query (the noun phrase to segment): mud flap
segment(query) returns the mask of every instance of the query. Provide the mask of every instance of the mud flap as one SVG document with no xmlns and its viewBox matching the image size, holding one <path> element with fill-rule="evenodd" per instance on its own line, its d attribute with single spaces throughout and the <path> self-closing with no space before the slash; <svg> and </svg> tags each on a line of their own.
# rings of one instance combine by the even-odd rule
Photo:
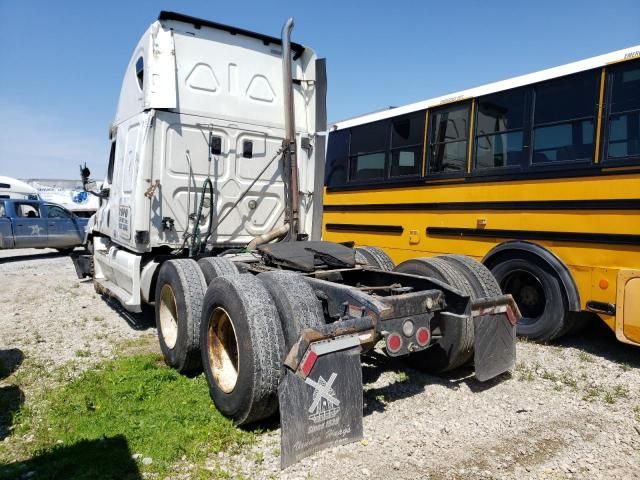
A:
<svg viewBox="0 0 640 480">
<path fill-rule="evenodd" d="M 474 328 L 474 350 L 475 376 L 480 381 L 485 381 L 495 377 L 515 367 L 516 355 L 516 324 L 520 317 L 520 313 L 511 295 L 505 295 L 489 299 L 481 299 L 473 303 L 472 309 Z"/>
<path fill-rule="evenodd" d="M 343 350 L 330 352 L 314 349 L 312 343 L 304 359 L 311 359 L 311 367 L 308 361 L 303 361 L 296 373 L 287 367 L 284 378 L 279 387 L 280 416 L 281 420 L 281 468 L 285 468 L 314 453 L 326 448 L 360 440 L 363 436 L 363 397 L 362 376 L 359 344 Z"/>
<path fill-rule="evenodd" d="M 70 255 L 72 262 L 73 262 L 77 277 L 80 279 L 87 277 L 92 278 L 91 264 L 92 260 L 91 255 L 84 254 L 80 254 L 73 252 Z"/>
</svg>

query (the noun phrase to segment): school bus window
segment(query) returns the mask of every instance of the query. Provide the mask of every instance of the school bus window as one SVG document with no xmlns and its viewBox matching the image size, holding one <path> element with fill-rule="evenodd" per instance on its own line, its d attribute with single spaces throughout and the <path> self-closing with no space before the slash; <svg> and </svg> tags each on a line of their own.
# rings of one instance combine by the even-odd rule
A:
<svg viewBox="0 0 640 480">
<path fill-rule="evenodd" d="M 607 159 L 621 159 L 640 156 L 640 64 L 634 63 L 620 66 L 611 73 L 611 99 L 609 120 L 608 145 Z"/>
<path fill-rule="evenodd" d="M 350 166 L 349 179 L 353 181 L 383 179 L 385 175 L 386 153 L 387 144 L 386 140 L 388 123 L 383 121 L 357 127 L 351 129 L 350 154 L 349 160 Z"/>
<path fill-rule="evenodd" d="M 522 164 L 524 147 L 524 137 L 523 133 L 525 104 L 525 89 L 519 89 L 481 97 L 478 101 L 478 109 L 475 132 L 475 168 L 479 169 L 512 166 L 518 166 Z"/>
<path fill-rule="evenodd" d="M 424 133 L 424 112 L 418 112 L 420 114 L 397 118 L 392 122 L 391 135 L 391 160 L 390 177 L 408 176 L 421 174 L 422 168 L 422 157 Z"/>
<path fill-rule="evenodd" d="M 468 131 L 470 104 L 450 106 L 436 110 L 430 114 L 431 131 L 429 141 L 429 148 L 428 173 L 461 172 L 466 171 L 467 159 Z"/>
<path fill-rule="evenodd" d="M 340 187 L 345 185 L 347 181 L 347 167 L 349 147 L 349 142 L 350 134 L 349 130 L 341 130 L 337 131 L 332 131 L 329 135 L 326 158 L 325 183 L 326 187 Z"/>
<path fill-rule="evenodd" d="M 533 140 L 533 164 L 543 164 L 553 162 L 583 160 L 591 160 L 594 155 L 595 129 L 595 118 L 597 102 L 598 78 L 596 70 L 586 72 L 542 83 L 534 87 L 535 94 Z"/>
</svg>

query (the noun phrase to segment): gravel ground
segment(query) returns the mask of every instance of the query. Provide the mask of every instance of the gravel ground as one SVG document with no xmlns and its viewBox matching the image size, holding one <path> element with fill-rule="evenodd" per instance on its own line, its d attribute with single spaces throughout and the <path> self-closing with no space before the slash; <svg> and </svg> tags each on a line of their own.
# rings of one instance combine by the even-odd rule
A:
<svg viewBox="0 0 640 480">
<path fill-rule="evenodd" d="M 445 378 L 427 375 L 411 369 L 377 351 L 363 359 L 365 414 L 364 441 L 323 451 L 281 472 L 279 468 L 280 433 L 276 423 L 269 425 L 251 450 L 235 456 L 222 454 L 206 460 L 211 469 L 220 464 L 233 477 L 242 474 L 249 478 L 317 479 L 374 478 L 428 478 L 432 479 L 503 478 L 590 478 L 640 478 L 640 350 L 618 343 L 606 329 L 596 322 L 587 333 L 552 346 L 518 342 L 518 364 L 514 372 L 484 385 L 474 380 L 471 371 L 464 370 Z M 116 345 L 127 339 L 151 338 L 156 334 L 147 317 L 126 314 L 94 293 L 91 282 L 77 280 L 70 259 L 48 250 L 0 251 L 0 353 L 7 359 L 41 364 L 43 368 L 54 369 L 71 361 L 87 366 L 116 354 Z"/>
</svg>

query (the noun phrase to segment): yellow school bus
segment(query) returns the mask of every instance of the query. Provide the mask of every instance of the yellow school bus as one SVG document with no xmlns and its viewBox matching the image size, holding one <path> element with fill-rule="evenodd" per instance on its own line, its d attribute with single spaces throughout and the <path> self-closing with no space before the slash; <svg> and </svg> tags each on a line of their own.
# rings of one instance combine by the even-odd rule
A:
<svg viewBox="0 0 640 480">
<path fill-rule="evenodd" d="M 330 130 L 325 175 L 323 234 L 325 239 L 380 247 L 397 263 L 410 259 L 456 253 L 475 257 L 490 269 L 504 292 L 512 294 L 523 315 L 517 333 L 543 342 L 559 337 L 580 325 L 587 311 L 597 315 L 613 330 L 620 341 L 640 346 L 640 45 L 585 60 L 440 97 L 339 122 Z"/>
</svg>

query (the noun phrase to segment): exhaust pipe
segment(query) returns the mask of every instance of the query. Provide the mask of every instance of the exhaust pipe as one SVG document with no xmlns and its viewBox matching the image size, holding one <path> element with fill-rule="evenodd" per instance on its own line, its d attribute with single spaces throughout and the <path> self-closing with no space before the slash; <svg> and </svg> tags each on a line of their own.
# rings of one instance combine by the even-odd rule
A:
<svg viewBox="0 0 640 480">
<path fill-rule="evenodd" d="M 294 27 L 294 21 L 291 16 L 283 26 L 281 35 L 282 47 L 283 85 L 283 91 L 285 122 L 285 133 L 284 146 L 288 147 L 287 153 L 289 160 L 289 203 L 288 207 L 289 213 L 289 240 L 296 240 L 298 231 L 298 216 L 299 200 L 298 175 L 295 124 L 292 70 L 291 51 L 291 42 L 290 44 L 291 33 Z"/>
</svg>

